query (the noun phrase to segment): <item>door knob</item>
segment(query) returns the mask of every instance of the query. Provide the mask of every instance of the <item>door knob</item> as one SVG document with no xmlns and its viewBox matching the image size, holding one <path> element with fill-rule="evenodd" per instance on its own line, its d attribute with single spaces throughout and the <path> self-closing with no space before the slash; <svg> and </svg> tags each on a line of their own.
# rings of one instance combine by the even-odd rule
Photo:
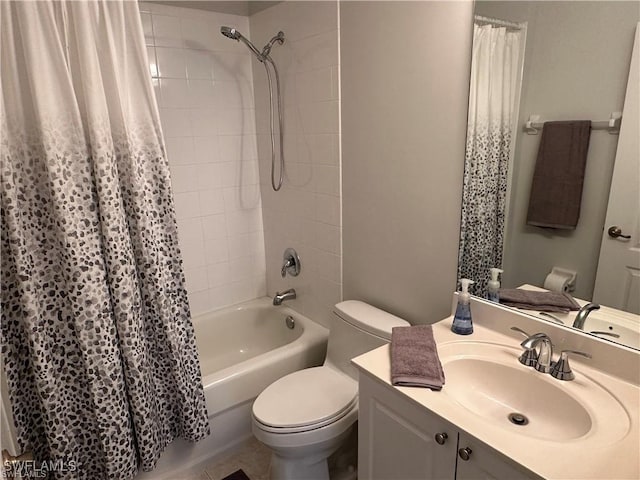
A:
<svg viewBox="0 0 640 480">
<path fill-rule="evenodd" d="M 621 228 L 617 226 L 611 226 L 608 230 L 608 235 L 613 238 L 620 238 L 629 239 L 632 237 L 629 235 L 623 235 L 622 232 Z"/>
</svg>

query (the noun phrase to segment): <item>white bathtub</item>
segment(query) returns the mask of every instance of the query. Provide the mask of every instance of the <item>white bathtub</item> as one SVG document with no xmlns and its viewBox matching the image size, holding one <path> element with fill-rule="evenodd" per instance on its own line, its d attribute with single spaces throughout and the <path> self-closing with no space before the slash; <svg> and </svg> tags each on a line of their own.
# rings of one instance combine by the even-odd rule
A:
<svg viewBox="0 0 640 480">
<path fill-rule="evenodd" d="M 179 478 L 186 468 L 198 468 L 199 464 L 209 462 L 217 455 L 251 436 L 251 406 L 253 401 L 264 388 L 279 378 L 294 371 L 322 364 L 325 358 L 328 330 L 284 305 L 272 306 L 272 299 L 265 297 L 193 317 L 211 431 L 210 437 L 193 444 L 178 438 L 166 449 L 153 472 L 139 474 L 135 480 L 159 480 Z M 293 318 L 295 325 L 293 329 L 287 328 L 286 319 L 289 315 Z"/>
<path fill-rule="evenodd" d="M 221 310 L 197 316 L 193 318 L 208 413 L 212 417 L 230 408 L 257 397 L 262 390 L 279 378 L 294 371 L 323 364 L 325 356 L 328 330 L 285 306 L 273 306 L 271 299 L 265 297 Z M 287 328 L 286 319 L 289 315 L 294 319 L 295 325 L 293 329 Z"/>
</svg>

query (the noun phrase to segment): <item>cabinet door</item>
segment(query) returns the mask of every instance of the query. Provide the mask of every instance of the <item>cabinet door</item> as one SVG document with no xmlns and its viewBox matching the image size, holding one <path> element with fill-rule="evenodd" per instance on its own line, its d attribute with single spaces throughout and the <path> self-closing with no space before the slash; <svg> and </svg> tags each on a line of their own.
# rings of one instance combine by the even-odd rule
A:
<svg viewBox="0 0 640 480">
<path fill-rule="evenodd" d="M 457 465 L 456 480 L 528 480 L 541 478 L 522 467 L 514 463 L 479 441 L 463 433 L 459 433 L 459 439 Z M 462 449 L 469 449 L 468 460 L 463 459 L 468 456 L 460 452 Z"/>
<path fill-rule="evenodd" d="M 454 480 L 457 439 L 457 432 L 450 425 L 419 407 L 381 383 L 361 373 L 359 388 L 359 442 L 358 479 L 363 480 L 410 480 L 431 479 Z M 438 434 L 444 443 L 439 445 L 434 437 Z"/>
</svg>

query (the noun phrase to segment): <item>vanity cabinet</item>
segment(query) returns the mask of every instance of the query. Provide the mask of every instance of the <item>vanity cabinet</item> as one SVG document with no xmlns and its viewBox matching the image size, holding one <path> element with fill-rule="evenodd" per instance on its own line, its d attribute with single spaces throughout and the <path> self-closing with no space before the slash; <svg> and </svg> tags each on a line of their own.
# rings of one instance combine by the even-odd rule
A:
<svg viewBox="0 0 640 480">
<path fill-rule="evenodd" d="M 504 479 L 519 480 L 539 478 L 500 455 L 487 446 L 406 397 L 392 387 L 361 372 L 359 381 L 358 462 L 358 479 L 363 480 L 428 480 L 432 479 L 453 480 Z"/>
</svg>

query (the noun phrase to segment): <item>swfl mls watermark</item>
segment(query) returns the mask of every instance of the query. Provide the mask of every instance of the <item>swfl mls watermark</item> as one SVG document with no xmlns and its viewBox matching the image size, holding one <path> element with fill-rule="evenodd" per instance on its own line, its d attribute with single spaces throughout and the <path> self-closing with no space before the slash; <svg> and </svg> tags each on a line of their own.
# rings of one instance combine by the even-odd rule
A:
<svg viewBox="0 0 640 480">
<path fill-rule="evenodd" d="M 69 460 L 59 459 L 57 460 L 47 460 L 43 461 L 29 460 L 6 460 L 3 465 L 2 478 L 19 479 L 47 478 L 50 472 L 64 473 L 77 471 L 78 467 L 76 460 Z"/>
</svg>

